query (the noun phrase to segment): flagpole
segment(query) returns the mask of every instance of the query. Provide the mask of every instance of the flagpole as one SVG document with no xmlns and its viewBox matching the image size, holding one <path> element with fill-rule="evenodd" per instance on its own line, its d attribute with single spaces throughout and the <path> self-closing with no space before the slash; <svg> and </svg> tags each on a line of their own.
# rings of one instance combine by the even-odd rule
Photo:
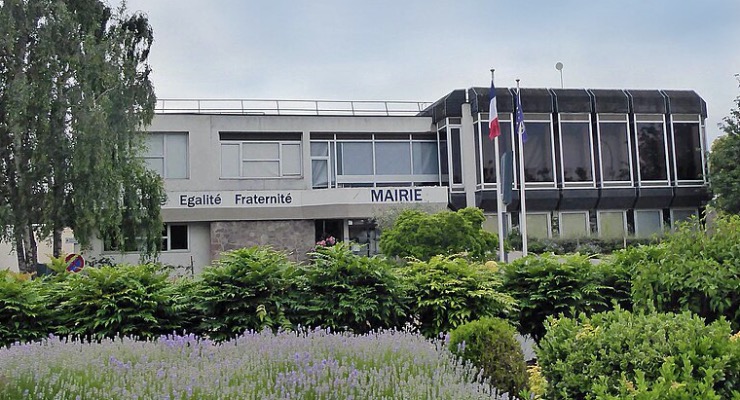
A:
<svg viewBox="0 0 740 400">
<path fill-rule="evenodd" d="M 522 132 L 519 131 L 519 124 L 517 124 L 517 135 L 519 146 L 519 177 L 521 212 L 519 224 L 520 226 L 520 231 L 522 238 L 522 256 L 527 256 L 528 252 L 527 237 L 526 205 L 526 198 L 524 158 L 524 145 Z M 522 112 L 521 109 L 520 84 L 520 79 L 516 79 L 517 89 L 517 99 L 516 106 L 520 108 L 517 113 Z"/>
<path fill-rule="evenodd" d="M 499 146 L 499 136 L 497 136 L 494 141 L 494 149 L 496 174 L 496 188 L 497 210 L 499 253 L 499 262 L 505 262 L 506 259 L 504 241 L 504 211 L 502 187 L 503 180 L 503 176 L 500 159 Z M 495 69 L 491 69 L 491 81 L 493 86 Z M 492 121 L 495 116 L 491 114 L 494 110 L 489 110 L 489 121 Z"/>
</svg>

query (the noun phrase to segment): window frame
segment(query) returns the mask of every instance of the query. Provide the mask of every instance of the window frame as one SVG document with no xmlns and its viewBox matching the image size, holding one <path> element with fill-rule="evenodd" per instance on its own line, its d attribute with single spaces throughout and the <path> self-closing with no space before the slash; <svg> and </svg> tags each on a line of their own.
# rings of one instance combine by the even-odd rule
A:
<svg viewBox="0 0 740 400">
<path fill-rule="evenodd" d="M 329 143 L 329 156 L 311 156 L 311 161 L 328 161 L 329 184 L 327 188 L 348 187 L 412 186 L 425 183 L 439 185 L 441 177 L 441 168 L 439 156 L 439 140 L 431 138 L 434 132 L 417 132 L 415 133 L 400 133 L 407 138 L 399 138 L 397 133 L 395 138 L 384 139 L 382 134 L 373 133 L 369 138 L 348 138 L 340 133 L 341 138 L 337 138 L 337 134 L 332 134 L 332 138 L 311 139 L 309 143 Z M 402 143 L 408 148 L 408 159 L 410 166 L 410 174 L 387 174 L 381 175 L 377 174 L 377 144 L 385 144 L 388 143 Z M 339 149 L 345 143 L 367 143 L 371 144 L 372 160 L 372 173 L 363 175 L 352 175 L 344 174 L 345 157 L 343 149 L 341 164 L 338 155 Z M 434 157 L 437 161 L 437 174 L 414 174 L 414 143 L 424 143 L 433 144 L 436 149 Z M 428 135 L 429 139 L 420 139 L 413 136 L 421 133 Z M 313 177 L 311 184 L 313 189 L 320 189 L 326 187 L 315 187 Z"/>
<path fill-rule="evenodd" d="M 663 235 L 665 231 L 665 223 L 663 220 L 663 209 L 633 209 L 634 217 L 635 237 L 640 238 L 649 238 L 655 235 Z M 659 215 L 660 226 L 660 230 L 656 233 L 644 234 L 640 232 L 640 223 L 637 214 L 642 212 L 653 212 Z"/>
<path fill-rule="evenodd" d="M 186 252 L 190 250 L 190 246 L 191 242 L 190 237 L 190 228 L 188 224 L 184 223 L 165 223 L 163 228 L 162 243 L 166 240 L 167 242 L 167 246 L 160 246 L 160 252 Z M 184 226 L 185 230 L 186 238 L 185 236 L 186 244 L 186 249 L 172 249 L 172 235 L 171 230 L 172 226 Z"/>
<path fill-rule="evenodd" d="M 700 116 L 696 114 L 671 114 L 669 117 L 669 122 L 671 130 L 671 149 L 673 156 L 673 169 L 676 185 L 681 186 L 702 186 L 708 182 L 707 173 L 707 167 L 705 143 L 703 139 L 704 126 Z M 678 170 L 678 159 L 676 151 L 676 141 L 674 125 L 676 123 L 696 123 L 698 130 L 700 149 L 701 171 L 702 179 L 689 180 L 679 179 Z"/>
<path fill-rule="evenodd" d="M 591 114 L 585 113 L 558 113 L 558 127 L 560 134 L 558 135 L 560 150 L 560 177 L 563 187 L 572 188 L 596 188 L 595 165 L 593 139 L 593 134 Z M 590 157 L 591 179 L 583 181 L 566 181 L 565 174 L 565 153 L 566 149 L 563 146 L 563 125 L 571 124 L 586 123 L 588 127 L 588 148 Z"/>
<path fill-rule="evenodd" d="M 238 180 L 253 179 L 265 180 L 266 179 L 302 179 L 304 174 L 303 167 L 303 145 L 301 140 L 219 140 L 219 154 L 221 158 L 220 171 L 220 179 L 234 179 Z M 278 162 L 278 176 L 244 176 L 244 162 Z M 239 146 L 239 176 L 224 176 L 223 161 L 223 146 Z M 277 158 L 258 158 L 260 159 L 245 158 L 244 151 L 244 146 L 249 144 L 276 144 L 278 147 L 278 153 Z M 284 158 L 284 146 L 298 146 L 299 161 L 298 159 L 299 173 L 290 173 L 284 172 L 284 165 L 286 162 Z"/>
<path fill-rule="evenodd" d="M 646 187 L 661 186 L 670 186 L 671 179 L 670 178 L 670 165 L 668 141 L 668 136 L 666 118 L 664 114 L 635 114 L 633 131 L 635 142 L 637 177 L 638 185 Z M 660 123 L 663 127 L 663 143 L 666 180 L 642 180 L 642 171 L 640 165 L 640 144 L 638 126 L 641 123 Z"/>
<path fill-rule="evenodd" d="M 146 131 L 144 135 L 155 135 L 162 136 L 162 156 L 152 156 L 148 154 L 149 150 L 148 146 L 146 146 L 146 153 L 140 157 L 145 163 L 150 159 L 162 159 L 163 170 L 161 175 L 162 179 L 172 180 L 175 179 L 190 179 L 190 164 L 189 159 L 190 153 L 189 132 L 165 131 L 167 132 L 155 131 Z M 167 137 L 171 137 L 173 136 L 184 136 L 186 145 L 184 162 L 185 173 L 185 177 L 172 177 L 168 176 L 167 160 L 173 156 L 168 156 L 168 142 Z"/>
<path fill-rule="evenodd" d="M 597 114 L 596 119 L 599 157 L 599 169 L 601 184 L 604 187 L 634 187 L 635 173 L 633 168 L 632 139 L 631 127 L 629 122 L 629 118 L 627 114 L 614 114 L 609 113 L 605 114 Z M 610 124 L 623 124 L 626 128 L 627 150 L 629 174 L 629 181 L 624 180 L 620 181 L 609 181 L 604 179 L 604 168 L 603 161 L 603 157 L 601 123 Z M 624 117 L 621 120 L 616 119 Z"/>
<path fill-rule="evenodd" d="M 617 237 L 604 236 L 604 233 L 602 229 L 603 218 L 603 214 L 608 213 L 621 213 L 623 225 L 622 230 L 622 238 L 628 237 L 629 235 L 627 217 L 627 210 L 622 210 L 616 209 L 612 210 L 611 209 L 607 210 L 597 210 L 597 234 L 599 238 L 610 238 L 617 239 Z"/>
<path fill-rule="evenodd" d="M 551 159 L 552 177 L 552 181 L 536 182 L 532 182 L 526 181 L 526 175 L 523 187 L 530 189 L 545 188 L 556 188 L 558 179 L 557 174 L 554 129 L 553 118 L 553 114 L 537 113 L 527 113 L 523 113 L 525 128 L 530 123 L 548 123 L 549 127 L 549 134 Z M 514 174 L 519 175 L 521 168 L 520 161 L 525 158 L 523 154 L 520 160 L 518 153 L 514 152 L 516 158 L 515 163 L 515 169 Z M 518 151 L 523 152 L 524 148 L 519 148 L 519 139 L 516 132 L 512 129 L 513 143 L 516 143 L 514 147 L 518 149 Z M 522 145 L 527 146 L 526 141 Z M 515 189 L 519 189 L 518 184 Z M 524 165 L 526 168 L 526 159 Z M 547 114 L 547 118 L 543 117 Z"/>
<path fill-rule="evenodd" d="M 576 238 L 588 237 L 592 236 L 590 224 L 590 214 L 588 210 L 583 211 L 560 211 L 558 214 L 558 234 L 560 238 L 569 238 L 567 239 Z M 579 214 L 585 216 L 585 222 L 584 229 L 585 235 L 583 236 L 576 235 L 572 236 L 564 236 L 563 227 L 563 214 Z"/>
</svg>

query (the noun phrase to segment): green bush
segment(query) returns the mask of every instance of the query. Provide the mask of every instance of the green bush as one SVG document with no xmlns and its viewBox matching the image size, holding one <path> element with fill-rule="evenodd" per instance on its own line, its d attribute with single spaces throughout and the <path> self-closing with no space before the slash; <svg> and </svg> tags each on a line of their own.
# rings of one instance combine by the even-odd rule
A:
<svg viewBox="0 0 740 400">
<path fill-rule="evenodd" d="M 545 399 L 737 399 L 740 394 L 740 343 L 731 340 L 729 323 L 721 320 L 707 326 L 701 318 L 686 312 L 682 314 L 663 313 L 633 314 L 628 311 L 619 309 L 587 317 L 548 319 L 546 335 L 537 349 L 538 362 L 548 383 Z"/>
<path fill-rule="evenodd" d="M 305 326 L 330 328 L 334 330 L 349 330 L 355 333 L 365 333 L 371 330 L 396 327 L 401 327 L 404 323 L 407 313 L 406 302 L 406 287 L 394 269 L 394 263 L 382 257 L 366 257 L 353 254 L 348 245 L 342 243 L 329 247 L 319 247 L 312 255 L 312 264 L 300 267 L 301 275 L 297 301 L 291 305 L 296 315 L 296 321 Z"/>
<path fill-rule="evenodd" d="M 182 315 L 184 305 L 178 303 L 167 274 L 161 272 L 156 265 L 142 265 L 132 266 L 122 265 L 114 267 L 87 268 L 76 274 L 64 274 L 44 280 L 50 303 L 54 306 L 53 318 L 56 324 L 55 331 L 59 335 L 92 339 L 108 338 L 128 336 L 140 339 L 152 338 L 178 330 L 182 323 L 177 316 Z"/>
<path fill-rule="evenodd" d="M 0 271 L 0 347 L 6 346 L 16 342 L 24 342 L 36 340 L 47 335 L 49 331 L 49 322 L 45 299 L 38 280 L 23 279 L 22 276 L 5 271 Z"/>
<path fill-rule="evenodd" d="M 475 208 L 465 208 L 456 212 L 450 211 L 444 211 L 434 214 L 430 214 L 416 210 L 403 210 L 392 227 L 383 231 L 380 240 L 379 245 L 383 253 L 391 257 L 413 258 L 426 261 L 430 260 L 434 255 L 445 255 L 465 253 L 472 259 L 479 261 L 495 257 L 498 245 L 497 236 L 482 229 L 482 224 L 485 220 L 482 210 Z"/>
<path fill-rule="evenodd" d="M 594 313 L 610 309 L 614 301 L 629 309 L 629 275 L 627 271 L 613 268 L 607 263 L 593 264 L 588 256 L 576 254 L 568 256 L 545 255 L 524 257 L 503 266 L 503 291 L 511 295 L 517 302 L 519 310 L 515 317 L 521 333 L 530 335 L 537 341 L 541 339 L 545 332 L 544 323 L 547 317 L 560 315 L 571 316 L 577 312 Z"/>
<path fill-rule="evenodd" d="M 295 292 L 295 282 L 298 271 L 297 266 L 287 259 L 286 255 L 267 247 L 255 247 L 239 249 L 223 253 L 216 265 L 205 269 L 197 286 L 191 294 L 196 310 L 203 315 L 198 331 L 216 341 L 224 341 L 235 337 L 248 330 L 261 330 L 265 328 L 292 328 L 288 307 Z"/>
<path fill-rule="evenodd" d="M 571 238 L 530 238 L 528 241 L 528 252 L 533 254 L 552 253 L 562 255 L 577 253 L 588 255 L 603 254 L 610 254 L 616 251 L 637 246 L 644 245 L 655 244 L 661 241 L 662 237 L 642 238 L 638 238 L 632 237 L 624 239 L 620 238 L 603 238 L 593 237 Z M 522 246 L 522 239 L 520 233 L 516 232 L 509 235 L 507 240 L 511 247 L 515 249 L 521 250 Z"/>
<path fill-rule="evenodd" d="M 528 376 L 527 367 L 521 347 L 515 336 L 517 332 L 507 321 L 497 318 L 483 318 L 478 320 L 462 324 L 450 332 L 449 348 L 453 353 L 470 362 L 483 371 L 483 375 L 488 378 L 493 386 L 512 395 L 517 395 L 523 390 L 527 389 Z"/>
<path fill-rule="evenodd" d="M 615 254 L 614 267 L 630 270 L 632 275 L 632 299 L 636 309 L 669 312 L 691 311 L 703 317 L 710 322 L 723 317 L 730 321 L 734 330 L 740 329 L 740 259 L 740 216 L 724 216 L 717 219 L 710 230 L 703 230 L 697 221 L 682 226 L 676 233 L 668 235 L 662 243 L 658 245 L 633 248 Z"/>
<path fill-rule="evenodd" d="M 514 299 L 500 290 L 502 283 L 500 275 L 497 271 L 456 256 L 436 256 L 428 261 L 412 261 L 401 269 L 410 288 L 411 314 L 422 333 L 428 337 L 434 337 L 444 332 L 448 332 L 460 325 L 479 318 L 504 315 L 512 312 L 515 306 Z"/>
</svg>

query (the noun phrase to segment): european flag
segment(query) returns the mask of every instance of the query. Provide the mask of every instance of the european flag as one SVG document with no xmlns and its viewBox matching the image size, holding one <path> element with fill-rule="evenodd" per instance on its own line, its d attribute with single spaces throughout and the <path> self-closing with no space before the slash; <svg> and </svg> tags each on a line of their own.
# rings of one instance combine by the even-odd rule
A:
<svg viewBox="0 0 740 400">
<path fill-rule="evenodd" d="M 520 94 L 518 91 L 515 97 L 516 97 L 516 111 L 515 120 L 516 132 L 520 135 L 522 139 L 522 143 L 526 142 L 527 138 L 526 130 L 524 122 L 523 110 L 522 110 Z"/>
</svg>

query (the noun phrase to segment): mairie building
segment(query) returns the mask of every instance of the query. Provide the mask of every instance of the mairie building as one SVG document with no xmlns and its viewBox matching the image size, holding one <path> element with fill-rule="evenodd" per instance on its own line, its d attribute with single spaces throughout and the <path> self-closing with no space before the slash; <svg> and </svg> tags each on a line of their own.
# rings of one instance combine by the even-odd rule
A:
<svg viewBox="0 0 740 400">
<path fill-rule="evenodd" d="M 473 206 L 482 208 L 487 216 L 485 228 L 497 233 L 497 155 L 512 149 L 516 161 L 520 150 L 514 134 L 514 89 L 497 88 L 497 109 L 502 133 L 497 145 L 488 139 L 489 87 L 455 90 L 433 103 L 387 102 L 215 100 L 159 100 L 157 114 L 148 129 L 146 163 L 163 177 L 168 198 L 162 207 L 164 224 L 160 262 L 199 271 L 227 250 L 256 245 L 270 245 L 301 261 L 317 242 L 330 236 L 351 243 L 358 253 L 372 255 L 378 253 L 379 220 L 406 208 L 418 208 L 429 212 Z M 525 183 L 519 182 L 519 162 L 514 162 L 512 199 L 505 208 L 504 222 L 510 230 L 526 217 L 529 237 L 647 237 L 671 229 L 678 222 L 699 214 L 708 200 L 705 127 L 706 103 L 694 91 L 658 90 L 539 89 L 523 88 L 520 93 L 527 135 L 523 148 Z M 87 258 L 107 257 L 118 262 L 138 262 L 139 253 L 106 248 L 99 239 L 84 253 Z M 526 216 L 521 215 L 521 187 L 525 187 Z"/>
</svg>

